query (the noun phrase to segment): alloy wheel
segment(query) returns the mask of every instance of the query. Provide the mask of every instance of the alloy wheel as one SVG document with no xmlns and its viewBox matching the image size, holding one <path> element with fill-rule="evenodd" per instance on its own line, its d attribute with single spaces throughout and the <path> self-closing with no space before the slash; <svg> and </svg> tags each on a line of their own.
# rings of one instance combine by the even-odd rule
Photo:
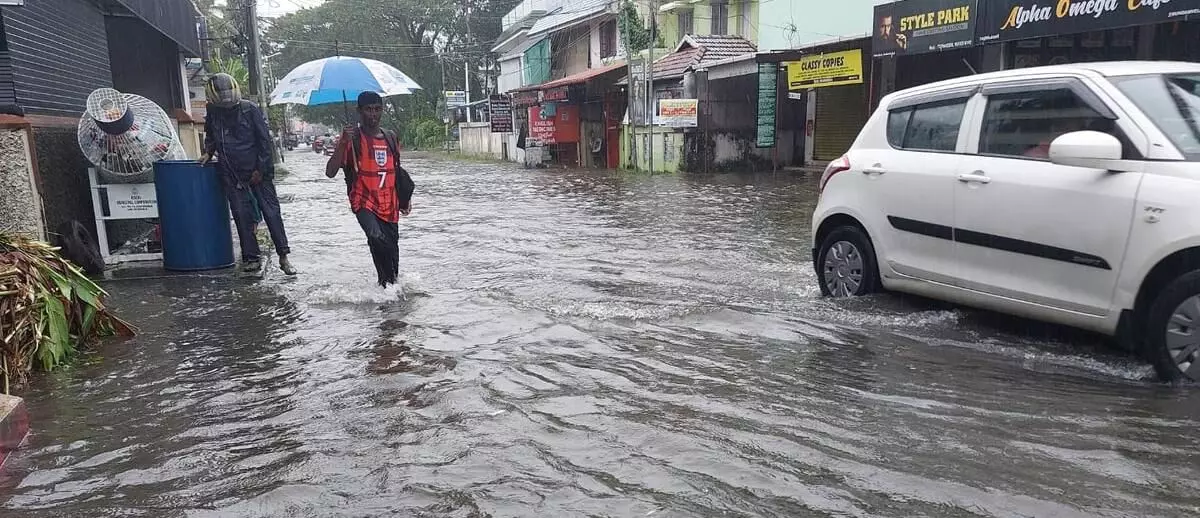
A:
<svg viewBox="0 0 1200 518">
<path fill-rule="evenodd" d="M 836 241 L 826 253 L 823 266 L 824 280 L 826 286 L 831 294 L 836 297 L 846 297 L 855 295 L 859 291 L 864 275 L 864 261 L 860 250 L 852 243 L 848 241 Z"/>
<path fill-rule="evenodd" d="M 1168 355 L 1180 372 L 1193 379 L 1200 379 L 1200 369 L 1195 366 L 1200 363 L 1200 294 L 1186 299 L 1174 309 L 1167 324 L 1166 335 L 1166 343 Z"/>
</svg>

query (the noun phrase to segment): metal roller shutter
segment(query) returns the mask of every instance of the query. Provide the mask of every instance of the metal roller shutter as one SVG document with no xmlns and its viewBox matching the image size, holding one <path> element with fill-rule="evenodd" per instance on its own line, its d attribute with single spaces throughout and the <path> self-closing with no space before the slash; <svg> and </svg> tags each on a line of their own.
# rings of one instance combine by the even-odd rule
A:
<svg viewBox="0 0 1200 518">
<path fill-rule="evenodd" d="M 813 151 L 815 160 L 824 161 L 834 160 L 847 151 L 868 119 L 866 89 L 864 84 L 816 89 L 816 107 Z"/>
</svg>

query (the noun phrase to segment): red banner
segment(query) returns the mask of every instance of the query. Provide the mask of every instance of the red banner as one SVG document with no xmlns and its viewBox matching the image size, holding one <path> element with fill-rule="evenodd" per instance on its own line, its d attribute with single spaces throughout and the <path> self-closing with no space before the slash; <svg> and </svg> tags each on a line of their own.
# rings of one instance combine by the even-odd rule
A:
<svg viewBox="0 0 1200 518">
<path fill-rule="evenodd" d="M 553 116 L 543 117 L 543 111 L 548 107 L 529 107 L 529 137 L 546 144 L 573 143 L 580 141 L 579 107 L 573 105 L 555 105 Z"/>
</svg>

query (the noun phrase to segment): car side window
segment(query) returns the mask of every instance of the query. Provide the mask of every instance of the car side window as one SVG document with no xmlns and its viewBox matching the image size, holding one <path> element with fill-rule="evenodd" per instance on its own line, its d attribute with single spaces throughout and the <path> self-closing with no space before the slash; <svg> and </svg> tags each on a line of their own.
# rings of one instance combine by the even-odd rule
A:
<svg viewBox="0 0 1200 518">
<path fill-rule="evenodd" d="M 888 141 L 892 146 L 906 150 L 955 152 L 957 146 L 958 136 L 966 106 L 967 98 L 928 103 L 899 109 L 889 113 L 888 124 Z"/>
<path fill-rule="evenodd" d="M 1112 134 L 1122 142 L 1126 158 L 1130 157 L 1132 146 L 1113 120 L 1103 116 L 1067 87 L 990 95 L 987 100 L 979 149 L 980 154 L 1048 160 L 1050 143 L 1060 135 L 1071 132 L 1089 130 Z"/>
<path fill-rule="evenodd" d="M 887 124 L 887 139 L 890 145 L 896 148 L 902 148 L 905 134 L 906 133 L 913 109 L 910 107 L 889 112 Z"/>
</svg>

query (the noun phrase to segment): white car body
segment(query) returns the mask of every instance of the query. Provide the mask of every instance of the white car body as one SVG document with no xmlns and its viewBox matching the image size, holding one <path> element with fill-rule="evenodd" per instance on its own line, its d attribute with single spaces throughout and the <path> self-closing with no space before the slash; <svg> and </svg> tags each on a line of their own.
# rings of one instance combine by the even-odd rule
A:
<svg viewBox="0 0 1200 518">
<path fill-rule="evenodd" d="M 884 288 L 1115 335 L 1121 323 L 1132 315 L 1147 275 L 1174 254 L 1200 246 L 1200 163 L 1188 157 L 1113 81 L 1123 77 L 1150 74 L 1200 74 L 1200 64 L 1169 62 L 1111 62 L 1022 69 L 975 75 L 917 87 L 885 96 L 845 156 L 850 168 L 826 177 L 813 219 L 814 259 L 822 234 L 832 223 L 852 218 L 864 228 L 873 244 L 881 283 Z M 1083 86 L 1078 94 L 1111 110 L 1114 122 L 1140 156 L 1123 162 L 1121 171 L 1064 165 L 1050 161 L 979 153 L 989 96 L 1020 95 L 1022 86 L 1033 89 L 1048 85 Z M 888 139 L 889 110 L 909 104 L 932 103 L 940 97 L 963 98 L 967 100 L 953 152 L 896 149 Z M 904 116 L 897 115 L 909 129 L 918 108 Z"/>
</svg>

